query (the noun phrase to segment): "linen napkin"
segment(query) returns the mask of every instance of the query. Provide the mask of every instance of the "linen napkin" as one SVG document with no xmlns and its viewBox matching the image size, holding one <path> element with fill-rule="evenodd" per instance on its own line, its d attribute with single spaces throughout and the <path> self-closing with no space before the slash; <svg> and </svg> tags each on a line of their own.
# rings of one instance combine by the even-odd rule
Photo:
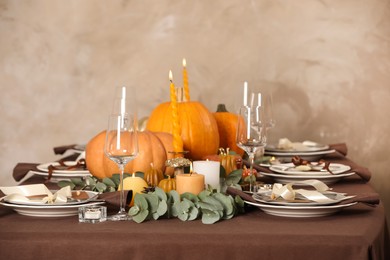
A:
<svg viewBox="0 0 390 260">
<path fill-rule="evenodd" d="M 120 206 L 120 192 L 118 191 L 114 191 L 116 192 L 108 192 L 100 194 L 99 194 L 98 198 L 104 200 L 109 208 L 114 210 L 118 210 Z M 133 191 L 131 190 L 126 190 L 125 189 L 124 194 L 126 201 L 126 207 L 124 208 L 127 208 L 131 201 L 133 196 Z"/>
<path fill-rule="evenodd" d="M 345 157 L 347 155 L 348 151 L 347 145 L 344 143 L 337 143 L 333 144 L 329 144 L 329 148 L 332 149 L 336 150 L 336 155 L 343 157 Z"/>
<path fill-rule="evenodd" d="M 60 155 L 64 154 L 67 150 L 74 149 L 76 146 L 76 144 L 71 144 L 73 145 L 67 145 L 55 147 L 53 148 L 54 152 L 56 155 Z"/>
<path fill-rule="evenodd" d="M 37 168 L 36 167 L 40 164 L 34 163 L 19 163 L 14 167 L 13 172 L 13 177 L 15 181 L 19 181 L 23 179 L 30 170 L 37 170 Z"/>
<path fill-rule="evenodd" d="M 354 202 L 362 203 L 371 206 L 375 206 L 379 204 L 380 202 L 380 198 L 378 193 L 373 192 L 371 193 L 365 193 L 359 194 L 352 198 L 343 201 L 338 204 L 346 204 Z M 226 191 L 226 193 L 233 196 L 233 197 L 237 195 L 241 197 L 243 200 L 251 202 L 258 203 L 251 195 L 232 187 L 228 187 Z"/>
</svg>

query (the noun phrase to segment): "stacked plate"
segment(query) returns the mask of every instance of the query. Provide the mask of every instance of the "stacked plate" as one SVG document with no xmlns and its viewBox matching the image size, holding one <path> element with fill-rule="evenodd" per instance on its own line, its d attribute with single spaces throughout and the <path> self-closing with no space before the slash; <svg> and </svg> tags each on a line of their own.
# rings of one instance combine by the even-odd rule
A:
<svg viewBox="0 0 390 260">
<path fill-rule="evenodd" d="M 328 145 L 325 145 L 314 142 L 308 141 L 303 142 L 295 142 L 291 143 L 287 146 L 283 147 L 279 145 L 274 145 L 270 144 L 265 147 L 265 155 L 277 157 L 279 161 L 286 162 L 290 162 L 294 156 L 298 156 L 305 160 L 312 161 L 316 161 L 320 159 L 325 155 L 330 154 L 335 152 L 335 150 L 330 148 Z"/>
<path fill-rule="evenodd" d="M 51 176 L 53 178 L 65 178 L 82 177 L 91 176 L 90 172 L 88 170 L 80 168 L 72 168 L 71 170 L 70 166 L 74 166 L 78 163 L 75 161 L 65 161 L 64 164 L 69 167 L 68 168 L 60 169 L 61 165 L 57 162 L 52 162 L 41 164 L 37 166 L 37 171 L 29 171 L 32 173 L 37 175 L 41 175 L 47 177 L 49 176 L 49 166 L 53 166 L 58 169 L 54 169 Z"/>
<path fill-rule="evenodd" d="M 344 208 L 354 205 L 357 202 L 347 203 L 341 203 L 344 201 L 353 197 L 354 196 L 346 196 L 346 194 L 333 192 L 326 192 L 322 193 L 331 200 L 330 201 L 322 202 L 317 202 L 309 200 L 303 197 L 298 196 L 293 200 L 275 199 L 277 200 L 271 198 L 271 191 L 267 192 L 257 193 L 252 196 L 257 202 L 244 201 L 248 204 L 258 207 L 266 213 L 272 215 L 284 217 L 318 217 L 327 216 L 335 213 L 339 211 Z"/>
<path fill-rule="evenodd" d="M 38 217 L 60 217 L 73 216 L 78 214 L 78 208 L 89 205 L 96 205 L 103 204 L 105 201 L 97 201 L 98 193 L 90 191 L 72 191 L 72 197 L 68 198 L 66 202 L 45 203 L 42 199 L 43 195 L 26 196 L 25 194 L 12 193 L 7 195 L 6 191 L 2 189 L 2 190 L 7 196 L 1 198 L 0 205 L 11 208 L 21 215 L 31 216 Z"/>
<path fill-rule="evenodd" d="M 335 163 L 330 163 L 327 169 L 324 169 L 324 164 L 319 164 L 316 166 L 312 166 L 312 170 L 303 170 L 299 167 L 297 167 L 291 163 L 282 163 L 284 164 L 273 165 L 268 168 L 272 171 L 272 173 L 260 172 L 265 176 L 271 177 L 276 182 L 284 184 L 295 182 L 299 186 L 299 182 L 310 179 L 316 179 L 321 181 L 328 185 L 335 183 L 341 179 L 348 176 L 355 174 L 354 172 L 349 172 L 351 167 L 347 165 Z M 315 163 L 311 165 L 316 165 Z"/>
</svg>

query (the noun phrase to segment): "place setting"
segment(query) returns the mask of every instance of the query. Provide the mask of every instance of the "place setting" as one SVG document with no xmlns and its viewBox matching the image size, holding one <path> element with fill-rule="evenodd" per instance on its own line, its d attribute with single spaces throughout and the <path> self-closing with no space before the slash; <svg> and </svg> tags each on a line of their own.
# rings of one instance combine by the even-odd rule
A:
<svg viewBox="0 0 390 260">
<path fill-rule="evenodd" d="M 295 156 L 299 156 L 303 159 L 311 161 L 315 161 L 320 159 L 325 156 L 336 152 L 336 149 L 334 149 L 329 145 L 319 143 L 312 141 L 307 140 L 302 142 L 293 142 L 286 138 L 280 138 L 278 144 L 267 144 L 264 149 L 264 156 L 270 156 L 275 157 L 281 162 L 289 162 Z"/>
<path fill-rule="evenodd" d="M 291 182 L 297 182 L 309 179 L 317 179 L 322 181 L 327 184 L 333 184 L 343 178 L 354 175 L 355 171 L 351 171 L 351 167 L 347 165 L 338 163 L 334 163 L 323 160 L 312 162 L 305 160 L 298 156 L 294 156 L 291 163 L 283 163 L 271 165 L 269 166 L 268 171 L 261 171 L 261 174 L 265 176 L 271 177 L 275 182 L 279 182 L 285 184 Z"/>
<path fill-rule="evenodd" d="M 0 191 L 5 195 L 0 198 L 0 204 L 6 207 L 12 208 L 13 210 L 22 215 L 36 217 L 64 217 L 78 215 L 79 207 L 96 206 L 105 203 L 104 201 L 98 198 L 99 194 L 97 192 L 85 190 L 71 190 L 70 186 L 67 186 L 58 190 L 49 190 L 45 184 L 30 184 L 29 185 L 25 185 L 5 187 L 0 187 Z"/>
<path fill-rule="evenodd" d="M 274 216 L 300 218 L 311 217 L 321 217 L 334 214 L 343 209 L 354 205 L 359 202 L 373 207 L 379 203 L 379 198 L 377 194 L 366 194 L 358 196 L 340 192 L 336 192 L 322 181 L 314 179 L 309 179 L 285 184 L 278 183 L 261 185 L 256 191 L 250 192 L 244 192 L 236 189 L 228 188 L 228 193 L 238 195 L 244 200 L 246 204 L 259 208 L 266 213 Z M 309 187 L 304 189 L 301 186 Z"/>
</svg>

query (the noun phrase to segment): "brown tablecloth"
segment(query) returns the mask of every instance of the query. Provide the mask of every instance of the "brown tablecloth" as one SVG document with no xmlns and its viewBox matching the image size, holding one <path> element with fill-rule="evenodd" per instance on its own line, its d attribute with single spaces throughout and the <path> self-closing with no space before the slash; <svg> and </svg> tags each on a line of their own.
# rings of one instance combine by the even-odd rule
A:
<svg viewBox="0 0 390 260">
<path fill-rule="evenodd" d="M 385 214 L 382 204 L 374 208 L 360 203 L 331 216 L 315 218 L 290 218 L 271 216 L 254 207 L 248 207 L 246 213 L 229 220 L 224 220 L 211 225 L 202 224 L 200 220 L 183 222 L 176 218 L 145 222 L 140 224 L 133 222 L 106 222 L 95 224 L 78 223 L 78 216 L 58 218 L 42 218 L 22 216 L 5 207 L 0 206 L 0 254 L 3 259 L 168 259 L 314 259 L 386 259 L 386 249 L 390 246 L 386 244 Z M 351 194 L 362 194 L 374 192 L 371 186 L 357 176 L 352 176 L 332 185 L 334 190 Z M 38 182 L 43 180 L 38 176 L 33 176 L 28 182 Z"/>
</svg>

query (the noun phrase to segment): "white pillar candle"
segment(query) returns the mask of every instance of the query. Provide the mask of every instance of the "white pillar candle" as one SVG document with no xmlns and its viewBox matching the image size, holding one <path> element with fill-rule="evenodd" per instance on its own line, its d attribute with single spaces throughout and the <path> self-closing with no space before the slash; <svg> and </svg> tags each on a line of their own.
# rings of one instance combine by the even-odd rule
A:
<svg viewBox="0 0 390 260">
<path fill-rule="evenodd" d="M 206 185 L 210 185 L 215 189 L 219 189 L 220 181 L 220 162 L 216 161 L 194 161 L 193 164 L 193 171 L 199 174 L 201 174 L 205 176 L 205 183 Z"/>
</svg>

